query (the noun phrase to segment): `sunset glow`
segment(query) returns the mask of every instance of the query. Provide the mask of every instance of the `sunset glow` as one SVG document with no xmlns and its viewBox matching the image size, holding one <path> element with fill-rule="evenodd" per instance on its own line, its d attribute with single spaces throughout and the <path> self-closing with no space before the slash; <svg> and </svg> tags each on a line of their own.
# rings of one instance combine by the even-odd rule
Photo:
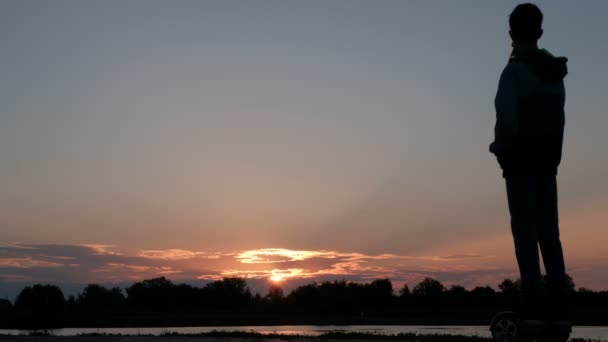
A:
<svg viewBox="0 0 608 342">
<path fill-rule="evenodd" d="M 154 250 L 140 250 L 132 253 L 117 246 L 65 245 L 56 245 L 13 243 L 0 246 L 0 265 L 5 271 L 0 274 L 0 279 L 5 282 L 29 280 L 34 281 L 46 279 L 36 274 L 47 269 L 72 282 L 90 281 L 95 282 L 114 282 L 123 279 L 139 280 L 159 276 L 165 276 L 176 281 L 183 279 L 198 279 L 202 281 L 220 280 L 226 277 L 238 277 L 254 281 L 265 280 L 290 286 L 300 283 L 324 279 L 348 279 L 363 281 L 389 277 L 396 284 L 412 284 L 428 276 L 441 278 L 448 284 L 452 282 L 471 287 L 481 284 L 497 284 L 505 278 L 515 278 L 519 275 L 513 265 L 510 242 L 507 236 L 496 236 L 494 242 L 478 245 L 468 244 L 465 251 L 452 247 L 444 249 L 445 254 L 425 255 L 369 254 L 353 252 L 323 250 L 315 251 L 292 250 L 285 248 L 267 248 L 243 251 L 215 252 L 195 251 L 180 249 Z M 588 264 L 597 269 L 597 262 L 593 262 L 583 253 L 577 259 L 578 264 Z M 571 273 L 581 279 L 591 279 L 582 268 Z"/>
<path fill-rule="evenodd" d="M 269 279 L 274 282 L 279 282 L 283 280 L 283 277 L 279 275 L 272 275 Z"/>
</svg>

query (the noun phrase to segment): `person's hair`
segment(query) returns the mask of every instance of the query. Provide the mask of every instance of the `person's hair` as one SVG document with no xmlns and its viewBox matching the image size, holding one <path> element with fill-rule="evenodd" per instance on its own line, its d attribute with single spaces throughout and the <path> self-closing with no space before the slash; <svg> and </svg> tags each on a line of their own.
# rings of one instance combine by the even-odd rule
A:
<svg viewBox="0 0 608 342">
<path fill-rule="evenodd" d="M 514 40 L 518 40 L 524 42 L 534 41 L 539 39 L 542 34 L 542 27 L 543 15 L 540 9 L 535 5 L 531 3 L 518 4 L 510 15 L 509 18 L 509 24 L 512 36 Z"/>
</svg>

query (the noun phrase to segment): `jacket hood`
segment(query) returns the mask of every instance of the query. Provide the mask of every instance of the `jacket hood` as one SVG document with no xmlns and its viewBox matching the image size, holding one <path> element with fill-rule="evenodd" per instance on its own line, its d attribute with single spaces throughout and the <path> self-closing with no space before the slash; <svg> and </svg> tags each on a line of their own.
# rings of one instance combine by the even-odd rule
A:
<svg viewBox="0 0 608 342">
<path fill-rule="evenodd" d="M 529 51 L 521 56 L 515 58 L 516 61 L 520 61 L 527 65 L 541 80 L 547 83 L 556 83 L 562 81 L 568 73 L 566 62 L 569 60 L 565 57 L 556 57 L 544 49 L 535 49 L 530 51 Z"/>
</svg>

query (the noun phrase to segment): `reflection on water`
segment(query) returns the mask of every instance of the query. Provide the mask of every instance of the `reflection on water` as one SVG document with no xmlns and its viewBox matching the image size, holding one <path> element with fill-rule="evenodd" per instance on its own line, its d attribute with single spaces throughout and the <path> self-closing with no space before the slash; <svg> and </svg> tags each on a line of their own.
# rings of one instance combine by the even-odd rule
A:
<svg viewBox="0 0 608 342">
<path fill-rule="evenodd" d="M 190 327 L 134 328 L 68 328 L 51 330 L 52 334 L 60 336 L 71 336 L 86 333 L 97 333 L 131 335 L 145 334 L 152 335 L 158 335 L 171 332 L 186 334 L 194 334 L 215 331 L 235 331 L 256 332 L 264 334 L 273 333 L 300 335 L 318 335 L 329 332 L 357 332 L 383 334 L 414 333 L 419 334 L 442 334 L 472 336 L 490 337 L 488 326 L 407 326 L 385 325 L 320 326 L 302 325 L 294 325 L 292 326 L 233 326 L 211 327 Z M 585 338 L 603 340 L 608 340 L 608 327 L 592 327 L 578 326 L 573 328 L 572 338 Z M 0 334 L 27 334 L 29 331 L 17 330 L 8 330 L 0 329 Z"/>
</svg>

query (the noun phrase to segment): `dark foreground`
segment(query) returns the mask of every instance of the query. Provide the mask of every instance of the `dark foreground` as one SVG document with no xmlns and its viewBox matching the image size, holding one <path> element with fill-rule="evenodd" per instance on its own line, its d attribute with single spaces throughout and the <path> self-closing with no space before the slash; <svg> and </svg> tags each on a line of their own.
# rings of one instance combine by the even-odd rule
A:
<svg viewBox="0 0 608 342">
<path fill-rule="evenodd" d="M 200 334 L 182 334 L 170 333 L 156 336 L 150 335 L 137 335 L 91 334 L 72 336 L 55 336 L 48 334 L 10 335 L 0 335 L 0 340 L 5 341 L 48 342 L 133 342 L 215 342 L 258 341 L 262 342 L 291 341 L 313 342 L 324 341 L 358 341 L 362 342 L 371 341 L 437 342 L 489 342 L 493 340 L 488 338 L 445 335 L 428 335 L 406 334 L 388 335 L 360 333 L 329 333 L 318 336 L 308 336 L 273 334 L 261 334 L 254 332 L 212 332 Z M 571 339 L 570 342 L 606 342 L 597 340 Z"/>
</svg>

